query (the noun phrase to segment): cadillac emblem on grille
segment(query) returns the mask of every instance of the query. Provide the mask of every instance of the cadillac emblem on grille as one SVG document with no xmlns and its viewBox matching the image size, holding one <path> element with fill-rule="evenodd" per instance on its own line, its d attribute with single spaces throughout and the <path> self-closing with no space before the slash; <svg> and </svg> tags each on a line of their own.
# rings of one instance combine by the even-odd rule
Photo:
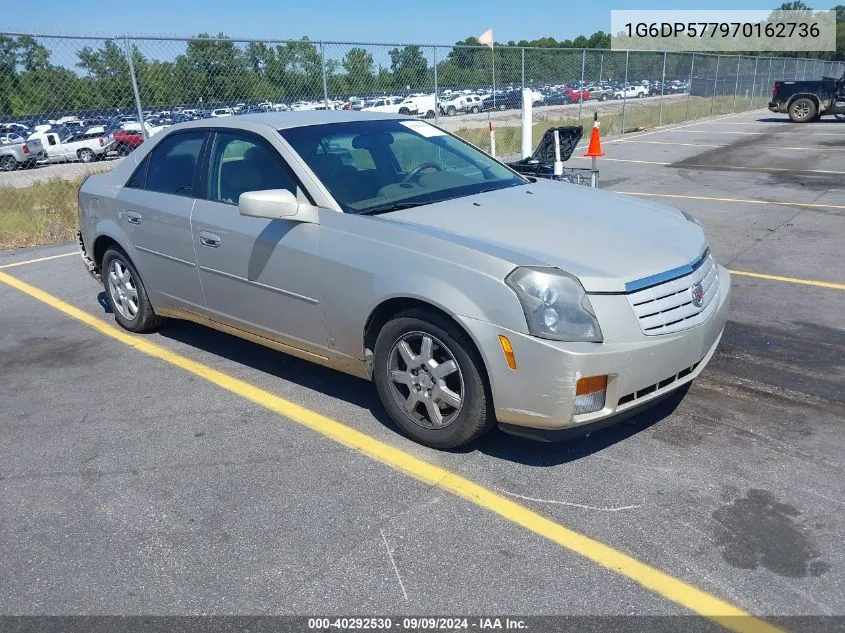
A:
<svg viewBox="0 0 845 633">
<path fill-rule="evenodd" d="M 695 307 L 701 307 L 704 302 L 704 291 L 701 283 L 697 282 L 690 288 L 690 292 L 692 300 L 692 302 Z"/>
</svg>

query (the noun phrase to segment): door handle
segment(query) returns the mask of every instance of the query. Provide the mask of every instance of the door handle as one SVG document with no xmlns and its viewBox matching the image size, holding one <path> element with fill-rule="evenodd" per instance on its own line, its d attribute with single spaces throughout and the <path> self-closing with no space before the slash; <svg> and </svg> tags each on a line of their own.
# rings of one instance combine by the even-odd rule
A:
<svg viewBox="0 0 845 633">
<path fill-rule="evenodd" d="M 201 231 L 199 234 L 199 238 L 202 245 L 209 247 L 215 248 L 219 246 L 221 242 L 221 238 L 217 235 L 206 231 Z"/>
<path fill-rule="evenodd" d="M 132 211 L 126 211 L 125 216 L 128 223 L 135 225 L 141 224 L 141 216 L 139 213 Z"/>
</svg>

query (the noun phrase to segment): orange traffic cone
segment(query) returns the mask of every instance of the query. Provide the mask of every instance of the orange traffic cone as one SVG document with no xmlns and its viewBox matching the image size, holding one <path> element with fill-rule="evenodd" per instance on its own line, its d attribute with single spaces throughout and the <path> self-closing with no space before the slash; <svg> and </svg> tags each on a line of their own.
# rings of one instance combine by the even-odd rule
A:
<svg viewBox="0 0 845 633">
<path fill-rule="evenodd" d="M 590 157 L 594 158 L 604 156 L 604 152 L 602 151 L 599 130 L 599 122 L 595 119 L 587 151 L 584 155 L 584 157 Z"/>
</svg>

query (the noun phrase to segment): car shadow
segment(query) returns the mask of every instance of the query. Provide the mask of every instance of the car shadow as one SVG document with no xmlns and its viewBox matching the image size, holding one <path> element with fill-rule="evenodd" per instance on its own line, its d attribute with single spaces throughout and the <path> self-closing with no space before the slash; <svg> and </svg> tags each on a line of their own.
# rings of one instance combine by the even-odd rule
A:
<svg viewBox="0 0 845 633">
<path fill-rule="evenodd" d="M 778 123 L 793 124 L 789 117 L 784 115 L 780 117 L 764 117 L 756 119 L 755 122 L 770 123 Z M 830 116 L 824 117 L 812 122 L 814 125 L 821 124 L 829 124 L 842 123 L 843 121 Z"/>
<path fill-rule="evenodd" d="M 369 382 L 274 350 L 201 325 L 179 320 L 167 320 L 159 330 L 161 336 L 251 368 L 285 381 L 308 388 L 368 410 L 373 418 L 393 433 L 401 434 L 382 406 L 374 386 Z M 649 409 L 627 420 L 587 435 L 556 443 L 540 442 L 506 434 L 497 429 L 470 445 L 449 451 L 456 454 L 479 452 L 496 458 L 536 467 L 548 467 L 579 460 L 629 438 L 669 416 L 682 400 L 687 388 L 682 388 Z"/>
</svg>

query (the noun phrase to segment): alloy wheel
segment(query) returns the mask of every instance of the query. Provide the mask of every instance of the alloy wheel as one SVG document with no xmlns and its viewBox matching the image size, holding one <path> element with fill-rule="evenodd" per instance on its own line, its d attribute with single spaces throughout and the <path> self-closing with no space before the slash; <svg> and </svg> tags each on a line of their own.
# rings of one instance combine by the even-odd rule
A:
<svg viewBox="0 0 845 633">
<path fill-rule="evenodd" d="M 416 424 L 427 429 L 441 429 L 453 423 L 462 409 L 464 394 L 463 375 L 454 355 L 441 340 L 425 332 L 414 331 L 403 334 L 393 345 L 388 356 L 388 376 L 390 392 L 407 417 Z"/>
<path fill-rule="evenodd" d="M 115 309 L 126 319 L 131 321 L 136 318 L 138 311 L 138 294 L 136 285 L 129 268 L 118 259 L 113 259 L 109 266 L 108 276 L 109 292 Z"/>
</svg>

